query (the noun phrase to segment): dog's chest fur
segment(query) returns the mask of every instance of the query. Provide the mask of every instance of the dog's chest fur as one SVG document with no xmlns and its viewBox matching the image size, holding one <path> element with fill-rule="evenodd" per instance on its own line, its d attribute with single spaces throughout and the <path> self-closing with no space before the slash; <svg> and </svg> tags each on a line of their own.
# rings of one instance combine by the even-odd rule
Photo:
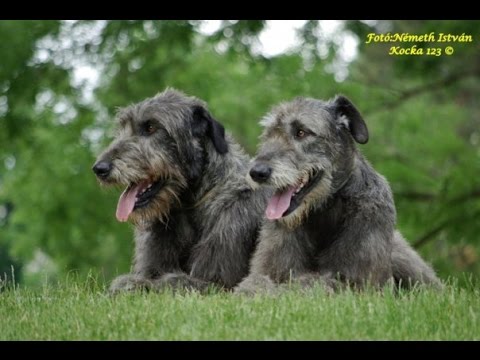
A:
<svg viewBox="0 0 480 360">
<path fill-rule="evenodd" d="M 345 216 L 345 204 L 347 200 L 340 196 L 336 196 L 329 200 L 324 208 L 312 211 L 308 216 L 303 225 L 297 231 L 304 231 L 304 238 L 312 244 L 316 254 L 320 253 L 329 247 L 343 230 L 347 220 Z"/>
</svg>

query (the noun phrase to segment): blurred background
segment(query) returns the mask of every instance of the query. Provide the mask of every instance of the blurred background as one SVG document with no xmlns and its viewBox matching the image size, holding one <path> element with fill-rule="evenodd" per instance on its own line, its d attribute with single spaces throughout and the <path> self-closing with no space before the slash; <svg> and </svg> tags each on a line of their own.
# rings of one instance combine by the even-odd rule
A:
<svg viewBox="0 0 480 360">
<path fill-rule="evenodd" d="M 0 21 L 0 274 L 28 287 L 64 279 L 72 273 L 84 278 L 89 273 L 98 273 L 106 280 L 129 269 L 133 249 L 132 226 L 115 221 L 115 210 L 120 190 L 100 189 L 91 170 L 96 155 L 111 139 L 116 109 L 154 95 L 169 85 L 206 100 L 212 113 L 250 153 L 254 154 L 260 132 L 258 121 L 275 103 L 301 95 L 326 99 L 343 92 L 357 105 L 367 122 L 371 134 L 369 144 L 360 147 L 374 167 L 388 179 L 393 189 L 398 213 L 398 227 L 415 247 L 438 271 L 441 277 L 469 275 L 474 278 L 480 274 L 480 72 L 479 21 L 255 21 Z M 419 47 L 451 45 L 455 51 L 452 56 L 388 56 L 391 44 L 366 42 L 366 34 L 387 32 L 422 34 L 430 32 L 474 36 L 471 43 L 417 43 Z"/>
</svg>

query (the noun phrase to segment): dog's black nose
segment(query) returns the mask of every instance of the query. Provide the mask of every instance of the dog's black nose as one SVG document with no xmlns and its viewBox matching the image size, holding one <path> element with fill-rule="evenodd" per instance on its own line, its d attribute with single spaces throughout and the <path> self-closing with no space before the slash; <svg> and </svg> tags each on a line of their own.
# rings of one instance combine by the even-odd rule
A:
<svg viewBox="0 0 480 360">
<path fill-rule="evenodd" d="M 272 172 L 272 168 L 266 164 L 264 163 L 257 163 L 251 168 L 250 173 L 249 173 L 252 179 L 257 182 L 260 183 L 266 182 L 269 178 Z"/>
<path fill-rule="evenodd" d="M 92 169 L 97 176 L 101 178 L 105 178 L 109 175 L 112 168 L 112 163 L 108 161 L 100 161 L 94 165 Z"/>
</svg>

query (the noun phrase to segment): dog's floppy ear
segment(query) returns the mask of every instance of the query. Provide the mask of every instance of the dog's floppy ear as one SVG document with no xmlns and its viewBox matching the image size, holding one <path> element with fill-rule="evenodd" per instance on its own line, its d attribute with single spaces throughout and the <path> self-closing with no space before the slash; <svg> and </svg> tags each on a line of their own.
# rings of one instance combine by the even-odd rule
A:
<svg viewBox="0 0 480 360">
<path fill-rule="evenodd" d="M 202 106 L 198 105 L 193 107 L 193 118 L 192 131 L 193 135 L 197 137 L 201 137 L 208 136 L 211 140 L 214 146 L 218 153 L 223 154 L 228 153 L 228 145 L 225 139 L 225 130 L 223 126 L 210 115 L 210 113 Z"/>
<path fill-rule="evenodd" d="M 367 143 L 369 138 L 368 130 L 365 122 L 363 118 L 360 113 L 354 105 L 349 99 L 342 95 L 337 95 L 331 104 L 333 108 L 334 114 L 337 119 L 341 118 L 343 115 L 347 121 L 347 126 L 349 130 L 356 142 L 363 144 Z"/>
</svg>

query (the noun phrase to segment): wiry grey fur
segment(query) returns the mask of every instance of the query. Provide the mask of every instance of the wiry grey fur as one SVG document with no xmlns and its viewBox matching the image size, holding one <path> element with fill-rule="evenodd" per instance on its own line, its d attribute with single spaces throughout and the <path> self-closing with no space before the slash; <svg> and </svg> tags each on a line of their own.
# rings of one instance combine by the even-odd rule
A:
<svg viewBox="0 0 480 360">
<path fill-rule="evenodd" d="M 305 286 L 320 283 L 330 290 L 349 284 L 359 289 L 368 284 L 380 287 L 393 279 L 396 283 L 408 286 L 417 282 L 441 286 L 440 282 L 433 271 L 407 243 L 396 229 L 396 212 L 390 187 L 385 178 L 376 172 L 355 146 L 354 141 L 364 144 L 368 141 L 368 130 L 359 112 L 347 98 L 339 96 L 328 102 L 307 98 L 300 98 L 277 106 L 261 121 L 265 127 L 262 137 L 262 142 L 249 175 L 249 180 L 255 189 L 261 183 L 277 191 L 299 183 L 304 178 L 314 179 L 317 173 L 319 179 L 299 201 L 300 205 L 292 212 L 276 220 L 265 220 L 259 238 L 259 243 L 252 259 L 250 273 L 235 290 L 239 293 L 254 293 L 260 291 L 274 291 L 280 284 L 293 281 Z M 266 178 L 253 181 L 254 171 L 262 171 Z"/>
<path fill-rule="evenodd" d="M 129 219 L 135 226 L 135 253 L 132 273 L 118 277 L 111 285 L 111 291 L 132 290 L 140 288 L 161 289 L 168 285 L 172 287 L 203 289 L 209 284 L 215 284 L 228 289 L 234 287 L 248 272 L 249 259 L 255 245 L 265 200 L 261 193 L 252 191 L 245 179 L 249 158 L 209 113 L 204 102 L 174 90 L 168 89 L 162 93 L 122 110 L 118 116 L 119 129 L 117 136 L 111 144 L 98 158 L 95 166 L 102 162 L 111 164 L 112 168 L 107 177 L 100 179 L 102 183 L 126 186 L 147 179 L 164 179 L 164 184 L 160 191 L 146 207 L 134 210 Z M 156 130 L 149 135 L 147 129 L 150 124 Z"/>
</svg>

